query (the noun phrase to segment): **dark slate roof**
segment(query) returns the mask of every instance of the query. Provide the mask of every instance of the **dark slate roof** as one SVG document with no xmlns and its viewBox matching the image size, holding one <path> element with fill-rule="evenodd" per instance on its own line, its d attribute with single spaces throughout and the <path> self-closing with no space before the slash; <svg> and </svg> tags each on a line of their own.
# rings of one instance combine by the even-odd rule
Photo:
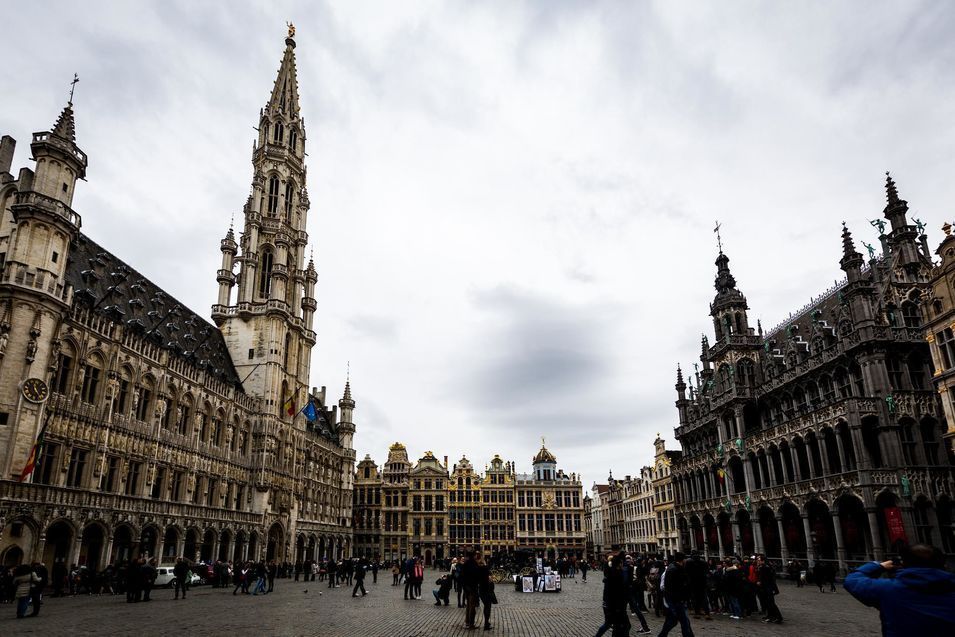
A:
<svg viewBox="0 0 955 637">
<path fill-rule="evenodd" d="M 313 431 L 319 435 L 337 443 L 338 438 L 334 424 L 334 413 L 332 409 L 325 406 L 317 396 L 313 396 L 313 401 L 315 405 L 317 418 L 314 422 L 307 423 L 306 428 Z"/>
<path fill-rule="evenodd" d="M 92 308 L 95 313 L 135 331 L 151 342 L 185 360 L 195 367 L 206 371 L 222 381 L 241 388 L 241 384 L 222 335 L 215 325 L 200 317 L 118 258 L 81 233 L 71 249 L 66 273 L 67 281 L 74 289 L 74 303 Z"/>
</svg>

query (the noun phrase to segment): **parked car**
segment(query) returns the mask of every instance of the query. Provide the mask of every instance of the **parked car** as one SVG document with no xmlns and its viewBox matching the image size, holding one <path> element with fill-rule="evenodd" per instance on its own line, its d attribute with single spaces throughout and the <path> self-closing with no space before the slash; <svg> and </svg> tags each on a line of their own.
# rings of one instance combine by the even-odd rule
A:
<svg viewBox="0 0 955 637">
<path fill-rule="evenodd" d="M 154 587 L 167 587 L 172 588 L 175 584 L 175 580 L 174 567 L 170 565 L 168 566 L 161 566 L 157 567 L 157 577 L 154 583 Z M 204 584 L 205 580 L 195 573 L 190 570 L 190 576 L 189 585 L 194 586 Z"/>
</svg>

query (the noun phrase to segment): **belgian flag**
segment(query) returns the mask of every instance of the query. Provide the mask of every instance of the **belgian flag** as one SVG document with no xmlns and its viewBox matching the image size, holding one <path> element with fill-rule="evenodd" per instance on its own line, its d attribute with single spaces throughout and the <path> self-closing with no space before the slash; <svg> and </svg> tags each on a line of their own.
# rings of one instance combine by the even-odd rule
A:
<svg viewBox="0 0 955 637">
<path fill-rule="evenodd" d="M 20 474 L 19 482 L 25 482 L 33 473 L 40 464 L 40 457 L 44 443 L 46 429 L 49 419 L 48 415 L 43 426 L 32 448 L 26 464 Z"/>
</svg>

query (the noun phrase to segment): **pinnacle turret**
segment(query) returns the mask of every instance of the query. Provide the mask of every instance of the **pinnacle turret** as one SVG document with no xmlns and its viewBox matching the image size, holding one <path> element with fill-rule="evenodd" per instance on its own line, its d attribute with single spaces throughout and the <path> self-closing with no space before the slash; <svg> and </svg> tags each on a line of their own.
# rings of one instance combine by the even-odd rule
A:
<svg viewBox="0 0 955 637">
<path fill-rule="evenodd" d="M 68 102 L 61 113 L 53 127 L 51 134 L 71 143 L 75 143 L 76 139 L 75 134 L 75 124 L 72 106 L 72 102 Z"/>
<path fill-rule="evenodd" d="M 885 185 L 887 200 L 889 206 L 899 203 L 900 201 L 896 185 L 891 176 L 889 171 L 886 171 L 886 185 Z"/>
</svg>

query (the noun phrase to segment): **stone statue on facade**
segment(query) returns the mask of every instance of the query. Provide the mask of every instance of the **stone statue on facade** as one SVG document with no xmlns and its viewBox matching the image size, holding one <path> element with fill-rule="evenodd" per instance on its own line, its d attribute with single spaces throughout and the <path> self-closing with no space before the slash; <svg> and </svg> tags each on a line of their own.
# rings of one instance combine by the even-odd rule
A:
<svg viewBox="0 0 955 637">
<path fill-rule="evenodd" d="M 885 397 L 885 401 L 887 405 L 890 414 L 894 414 L 896 410 L 897 405 L 894 396 L 890 394 Z"/>
<path fill-rule="evenodd" d="M 862 243 L 868 252 L 870 261 L 871 260 L 873 260 L 875 255 L 875 248 L 870 244 L 863 241 Z"/>
<path fill-rule="evenodd" d="M 870 224 L 874 227 L 878 228 L 880 236 L 884 235 L 886 224 L 885 220 L 881 219 L 874 220 L 870 220 Z"/>
</svg>

